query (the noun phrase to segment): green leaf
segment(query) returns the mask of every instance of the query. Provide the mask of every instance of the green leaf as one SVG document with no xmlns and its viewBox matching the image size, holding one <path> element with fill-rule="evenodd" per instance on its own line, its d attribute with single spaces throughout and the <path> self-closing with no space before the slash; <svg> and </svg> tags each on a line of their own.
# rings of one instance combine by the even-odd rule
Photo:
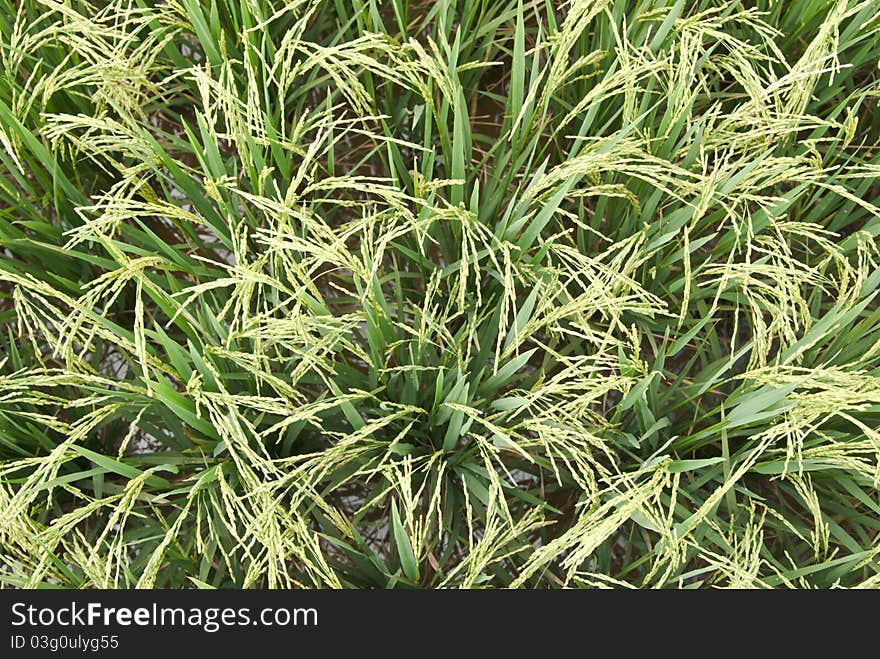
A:
<svg viewBox="0 0 880 659">
<path fill-rule="evenodd" d="M 414 583 L 418 583 L 419 579 L 419 567 L 414 554 L 412 545 L 408 536 L 401 522 L 396 503 L 393 499 L 392 502 L 392 528 L 399 559 L 404 573 L 409 580 Z"/>
</svg>

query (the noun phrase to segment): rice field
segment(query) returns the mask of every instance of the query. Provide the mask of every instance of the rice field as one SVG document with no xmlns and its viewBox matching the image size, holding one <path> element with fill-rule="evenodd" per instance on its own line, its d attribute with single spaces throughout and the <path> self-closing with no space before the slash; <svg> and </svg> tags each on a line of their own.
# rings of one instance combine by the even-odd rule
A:
<svg viewBox="0 0 880 659">
<path fill-rule="evenodd" d="M 880 578 L 880 0 L 164 0 L 0 0 L 0 586 L 36 588 L 877 588 Z"/>
</svg>

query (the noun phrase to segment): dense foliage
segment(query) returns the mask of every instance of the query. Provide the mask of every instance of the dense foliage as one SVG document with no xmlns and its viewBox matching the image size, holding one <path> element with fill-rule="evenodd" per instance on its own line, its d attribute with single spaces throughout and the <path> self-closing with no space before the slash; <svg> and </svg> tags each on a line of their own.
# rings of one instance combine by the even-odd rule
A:
<svg viewBox="0 0 880 659">
<path fill-rule="evenodd" d="M 880 231 L 880 0 L 669 0 L 164 0 L 0 0 L 0 581 L 8 586 L 138 587 L 811 587 L 880 585 L 880 258 L 875 237 Z"/>
</svg>

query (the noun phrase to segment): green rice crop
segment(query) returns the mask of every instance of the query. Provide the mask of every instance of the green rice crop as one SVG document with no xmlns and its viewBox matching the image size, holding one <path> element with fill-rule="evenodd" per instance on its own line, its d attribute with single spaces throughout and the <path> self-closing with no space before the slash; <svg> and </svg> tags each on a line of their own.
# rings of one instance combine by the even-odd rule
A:
<svg viewBox="0 0 880 659">
<path fill-rule="evenodd" d="M 351 0 L 0 0 L 0 583 L 8 587 L 131 588 L 861 587 L 880 587 L 880 109 L 880 0 Z"/>
</svg>

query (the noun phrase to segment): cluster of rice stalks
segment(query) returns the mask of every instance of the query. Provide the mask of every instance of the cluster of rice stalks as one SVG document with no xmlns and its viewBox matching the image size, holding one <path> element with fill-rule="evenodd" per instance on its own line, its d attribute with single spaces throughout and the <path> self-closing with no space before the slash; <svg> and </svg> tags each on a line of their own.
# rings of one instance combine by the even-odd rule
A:
<svg viewBox="0 0 880 659">
<path fill-rule="evenodd" d="M 880 585 L 880 258 L 875 237 L 880 231 L 880 0 L 697 0 L 388 0 L 0 0 L 0 583 L 28 587 L 811 587 Z"/>
</svg>

